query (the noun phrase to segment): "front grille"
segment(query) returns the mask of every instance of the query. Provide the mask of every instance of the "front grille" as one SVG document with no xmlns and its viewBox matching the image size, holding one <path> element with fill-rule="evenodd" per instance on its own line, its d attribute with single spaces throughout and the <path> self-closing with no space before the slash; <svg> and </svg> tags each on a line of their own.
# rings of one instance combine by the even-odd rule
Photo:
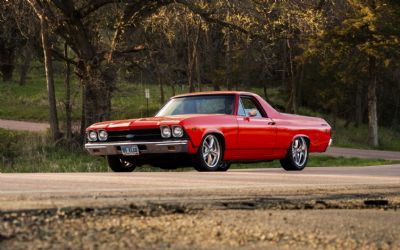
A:
<svg viewBox="0 0 400 250">
<path fill-rule="evenodd" d="M 149 141 L 158 140 L 162 139 L 161 134 L 161 132 L 159 128 L 155 129 L 151 129 L 133 130 L 113 131 L 109 131 L 108 133 L 108 137 L 107 142 L 124 141 Z"/>
</svg>

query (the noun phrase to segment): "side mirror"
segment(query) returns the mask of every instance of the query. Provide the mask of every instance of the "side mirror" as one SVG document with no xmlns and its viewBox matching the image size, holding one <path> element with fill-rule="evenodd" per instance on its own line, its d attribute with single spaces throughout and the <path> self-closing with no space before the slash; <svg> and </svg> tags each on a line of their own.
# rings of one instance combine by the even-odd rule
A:
<svg viewBox="0 0 400 250">
<path fill-rule="evenodd" d="M 253 109 L 249 111 L 248 114 L 250 117 L 254 117 L 257 116 L 258 113 L 256 109 Z"/>
</svg>

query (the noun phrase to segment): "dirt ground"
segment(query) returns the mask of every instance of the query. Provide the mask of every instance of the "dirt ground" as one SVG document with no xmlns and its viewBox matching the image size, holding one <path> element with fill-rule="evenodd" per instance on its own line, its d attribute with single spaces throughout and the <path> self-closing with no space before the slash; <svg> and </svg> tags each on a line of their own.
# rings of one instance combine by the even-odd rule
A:
<svg viewBox="0 0 400 250">
<path fill-rule="evenodd" d="M 0 249 L 171 249 L 400 249 L 400 202 L 396 199 L 386 199 L 357 201 L 302 201 L 287 204 L 273 203 L 254 205 L 255 204 L 235 203 L 227 204 L 223 207 L 207 206 L 193 208 L 182 205 L 149 205 L 137 208 L 134 204 L 127 207 L 99 209 L 88 208 L 84 209 L 38 210 L 0 213 Z"/>
</svg>

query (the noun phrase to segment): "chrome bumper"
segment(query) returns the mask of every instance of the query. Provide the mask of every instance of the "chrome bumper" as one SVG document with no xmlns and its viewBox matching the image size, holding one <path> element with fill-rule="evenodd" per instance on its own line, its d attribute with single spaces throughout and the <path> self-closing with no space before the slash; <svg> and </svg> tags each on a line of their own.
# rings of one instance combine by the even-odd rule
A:
<svg viewBox="0 0 400 250">
<path fill-rule="evenodd" d="M 103 155 L 118 155 L 122 154 L 121 150 L 121 146 L 128 145 L 137 145 L 139 148 L 140 154 L 165 153 L 188 153 L 188 140 L 180 140 L 178 141 L 172 141 L 142 142 L 122 142 L 86 143 L 85 148 L 90 154 L 102 156 Z"/>
</svg>

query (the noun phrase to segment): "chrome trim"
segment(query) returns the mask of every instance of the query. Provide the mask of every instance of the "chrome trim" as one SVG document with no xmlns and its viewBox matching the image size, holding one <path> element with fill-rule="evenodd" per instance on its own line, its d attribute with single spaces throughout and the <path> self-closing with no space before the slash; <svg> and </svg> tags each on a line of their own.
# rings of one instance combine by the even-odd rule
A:
<svg viewBox="0 0 400 250">
<path fill-rule="evenodd" d="M 122 154 L 121 150 L 117 148 L 125 145 L 133 145 L 144 146 L 147 148 L 140 150 L 140 154 L 165 153 L 184 153 L 188 152 L 188 140 L 181 140 L 175 141 L 169 140 L 171 141 L 151 141 L 153 142 L 145 141 L 124 142 L 94 143 L 86 143 L 85 148 L 90 154 L 95 155 L 115 155 Z"/>
</svg>

